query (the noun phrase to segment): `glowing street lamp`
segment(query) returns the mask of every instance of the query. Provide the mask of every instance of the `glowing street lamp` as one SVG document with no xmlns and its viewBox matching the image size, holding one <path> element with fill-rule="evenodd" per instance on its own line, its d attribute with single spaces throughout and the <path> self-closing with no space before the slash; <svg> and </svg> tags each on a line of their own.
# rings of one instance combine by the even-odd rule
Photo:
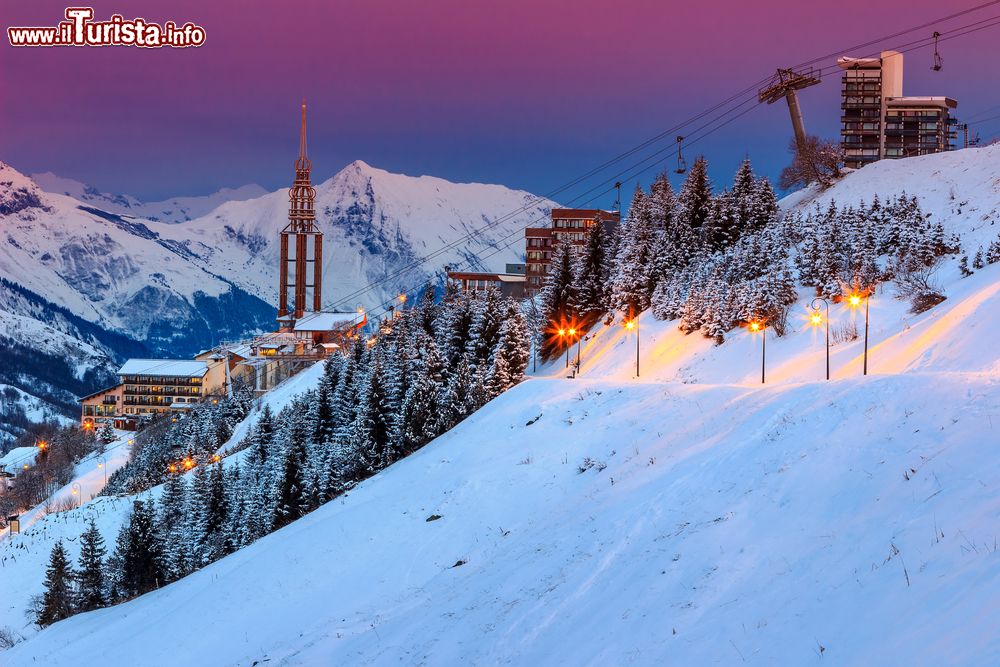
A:
<svg viewBox="0 0 1000 667">
<path fill-rule="evenodd" d="M 848 302 L 852 309 L 858 308 L 862 300 L 864 300 L 865 308 L 865 324 L 864 343 L 863 366 L 863 375 L 867 375 L 868 365 L 868 343 L 869 321 L 869 310 L 870 292 L 867 290 L 863 293 L 856 291 L 849 295 Z"/>
<path fill-rule="evenodd" d="M 638 378 L 640 374 L 639 330 L 636 320 L 632 319 L 625 322 L 624 325 L 625 329 L 630 332 L 634 331 L 636 338 L 636 377 Z"/>
<path fill-rule="evenodd" d="M 559 328 L 557 333 L 561 340 L 567 335 L 567 331 L 563 328 Z M 565 365 L 567 369 L 568 367 L 569 347 L 567 344 L 566 349 L 566 360 Z"/>
<path fill-rule="evenodd" d="M 79 483 L 74 483 L 71 488 L 71 492 L 76 501 L 78 508 L 81 503 L 80 499 L 81 495 L 81 488 Z"/>
<path fill-rule="evenodd" d="M 582 337 L 582 332 L 578 332 L 575 328 L 570 328 L 569 331 L 570 338 L 569 343 L 570 347 L 572 344 L 572 339 L 575 335 L 577 338 L 577 351 L 576 368 L 576 372 L 578 375 L 580 368 L 580 344 Z M 567 354 L 569 349 L 569 345 L 567 348 Z"/>
<path fill-rule="evenodd" d="M 748 325 L 751 332 L 756 333 L 761 333 L 762 343 L 762 355 L 761 378 L 762 385 L 765 383 L 766 345 L 766 320 L 762 319 L 750 321 Z"/>
<path fill-rule="evenodd" d="M 97 465 L 98 469 L 102 469 L 104 473 L 104 485 L 107 486 L 107 461 L 106 457 L 102 457 L 102 462 Z"/>
<path fill-rule="evenodd" d="M 825 321 L 826 351 L 826 379 L 830 380 L 830 349 L 829 326 L 829 303 L 824 297 L 817 297 L 811 302 L 810 306 L 813 311 L 810 317 L 810 321 L 813 326 L 817 326 Z M 826 316 L 825 318 L 820 314 L 818 304 L 820 302 L 824 303 L 826 310 Z"/>
</svg>

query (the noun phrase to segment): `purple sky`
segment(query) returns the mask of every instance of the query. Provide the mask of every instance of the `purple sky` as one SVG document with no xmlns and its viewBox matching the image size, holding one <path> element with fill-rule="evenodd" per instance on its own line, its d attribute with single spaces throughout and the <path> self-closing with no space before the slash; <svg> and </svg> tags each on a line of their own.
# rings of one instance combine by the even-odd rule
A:
<svg viewBox="0 0 1000 667">
<path fill-rule="evenodd" d="M 194 22 L 207 28 L 207 44 L 197 49 L 75 48 L 21 49 L 0 45 L 0 159 L 25 172 L 51 171 L 96 185 L 100 189 L 152 199 L 177 194 L 200 194 L 252 182 L 276 189 L 290 182 L 297 143 L 298 103 L 306 95 L 310 110 L 310 151 L 318 181 L 357 158 L 391 171 L 442 176 L 451 180 L 497 182 L 542 194 L 767 75 L 776 67 L 800 62 L 980 4 L 975 0 L 942 3 L 938 0 L 842 0 L 820 4 L 798 0 L 693 2 L 626 0 L 622 2 L 520 0 L 489 3 L 468 1 L 300 0 L 293 2 L 173 2 L 141 3 L 94 2 L 97 20 L 117 13 L 156 21 Z M 949 95 L 959 100 L 958 116 L 991 118 L 979 128 L 985 138 L 1000 134 L 1000 77 L 1000 26 L 943 43 L 944 70 L 932 73 L 928 49 L 907 53 L 905 94 Z M 786 160 L 790 128 L 785 105 L 762 106 L 689 149 L 708 156 L 714 178 L 727 180 L 746 153 L 759 169 L 774 178 Z M 832 76 L 801 95 L 808 130 L 832 137 L 838 133 L 838 77 Z M 56 25 L 66 3 L 36 0 L 6 4 L 2 25 Z M 1000 4 L 881 44 L 886 48 L 1000 14 Z"/>
</svg>

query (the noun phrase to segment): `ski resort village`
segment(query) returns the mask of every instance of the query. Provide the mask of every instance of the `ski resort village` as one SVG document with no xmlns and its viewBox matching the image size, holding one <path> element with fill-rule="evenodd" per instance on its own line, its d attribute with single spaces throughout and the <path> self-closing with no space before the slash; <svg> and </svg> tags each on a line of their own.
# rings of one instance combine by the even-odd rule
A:
<svg viewBox="0 0 1000 667">
<path fill-rule="evenodd" d="M 721 8 L 710 39 L 702 15 L 666 6 L 646 21 L 626 7 L 607 23 L 533 7 L 530 20 L 502 2 L 492 17 L 470 7 L 415 18 L 372 7 L 298 8 L 295 23 L 278 8 L 257 8 L 252 31 L 274 30 L 251 47 L 215 14 L 155 17 L 201 31 L 202 44 L 95 49 L 92 36 L 66 50 L 81 8 L 57 9 L 55 42 L 31 41 L 36 28 L 8 28 L 11 90 L 35 99 L 40 119 L 14 94 L 0 145 L 0 644 L 0 666 L 623 665 L 991 665 L 1000 659 L 1000 240 L 1000 100 L 996 89 L 1000 0 L 970 6 L 918 4 L 890 13 L 849 0 L 841 12 L 818 5 L 780 14 L 788 33 L 730 58 L 757 20 L 744 5 Z M 593 38 L 627 26 L 642 35 L 667 24 L 699 68 L 656 65 L 657 86 L 620 80 L 631 67 L 605 59 L 620 54 L 662 64 L 673 47 L 650 37 L 604 51 Z M 142 163 L 113 147 L 89 152 L 66 138 L 65 125 L 151 142 Z M 68 82 L 63 56 L 81 58 L 95 87 L 72 105 L 52 81 Z M 563 53 L 542 35 L 576 35 L 592 46 Z M 181 106 L 161 96 L 164 80 L 199 99 Z M 46 25 L 42 7 L 21 10 L 12 25 Z M 107 86 L 111 80 L 139 86 L 127 99 Z M 587 94 L 571 74 L 588 62 Z M 116 14 L 105 33 L 139 21 Z M 337 39 L 304 37 L 337 24 Z"/>
</svg>

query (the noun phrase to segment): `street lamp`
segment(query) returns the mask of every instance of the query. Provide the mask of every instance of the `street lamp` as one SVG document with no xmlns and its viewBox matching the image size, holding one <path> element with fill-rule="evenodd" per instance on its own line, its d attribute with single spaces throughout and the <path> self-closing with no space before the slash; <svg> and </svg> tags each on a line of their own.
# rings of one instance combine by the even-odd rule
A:
<svg viewBox="0 0 1000 667">
<path fill-rule="evenodd" d="M 813 312 L 810 318 L 811 325 L 817 326 L 825 320 L 826 356 L 826 379 L 830 380 L 830 349 L 829 326 L 829 302 L 824 297 L 817 297 L 811 302 L 810 306 Z M 825 306 L 826 310 L 826 317 L 821 316 L 819 312 L 818 302 L 822 302 Z"/>
<path fill-rule="evenodd" d="M 80 498 L 81 492 L 80 494 L 81 488 L 79 483 L 74 483 L 71 488 L 72 495 L 76 498 L 77 502 L 77 507 L 81 506 L 80 505 Z"/>
<path fill-rule="evenodd" d="M 625 322 L 624 325 L 627 331 L 634 331 L 636 336 L 636 377 L 638 378 L 640 373 L 639 340 L 639 330 L 636 321 L 633 319 Z"/>
<path fill-rule="evenodd" d="M 868 343 L 869 321 L 869 310 L 870 292 L 866 289 L 864 293 L 854 292 L 848 297 L 848 302 L 853 309 L 858 308 L 863 298 L 865 305 L 865 324 L 864 343 L 863 366 L 863 375 L 867 375 L 868 365 Z"/>
<path fill-rule="evenodd" d="M 567 333 L 565 329 L 561 328 L 557 332 L 561 341 L 565 337 Z M 567 344 L 566 349 L 566 360 L 565 365 L 567 369 L 568 367 L 569 347 Z"/>
<path fill-rule="evenodd" d="M 102 462 L 98 464 L 98 468 L 103 470 L 104 474 L 104 485 L 107 486 L 107 470 L 106 466 L 107 460 L 106 456 L 102 458 Z"/>
<path fill-rule="evenodd" d="M 749 328 L 753 333 L 760 332 L 762 337 L 762 355 L 761 378 L 762 385 L 765 383 L 766 344 L 766 320 L 761 319 L 759 320 L 754 320 L 749 323 Z"/>
<path fill-rule="evenodd" d="M 567 348 L 567 368 L 568 366 L 568 357 L 569 351 L 572 345 L 574 335 L 576 337 L 578 333 L 575 328 L 571 328 L 568 330 L 569 338 Z M 578 352 L 576 364 L 576 372 L 579 373 L 579 337 L 578 340 Z"/>
</svg>

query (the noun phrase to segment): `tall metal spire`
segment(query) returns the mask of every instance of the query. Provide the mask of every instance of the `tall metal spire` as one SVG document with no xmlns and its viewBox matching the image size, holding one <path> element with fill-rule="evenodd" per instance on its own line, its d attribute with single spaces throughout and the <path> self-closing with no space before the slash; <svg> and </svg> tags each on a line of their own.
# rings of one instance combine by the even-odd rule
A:
<svg viewBox="0 0 1000 667">
<path fill-rule="evenodd" d="M 306 104 L 303 98 L 301 109 L 301 120 L 299 154 L 295 162 L 295 179 L 289 191 L 289 222 L 281 233 L 279 319 L 291 314 L 295 319 L 302 317 L 306 307 L 307 290 L 311 289 L 313 298 L 312 310 L 317 311 L 321 309 L 322 271 L 322 234 L 315 225 L 315 190 L 311 184 L 311 162 L 307 155 Z M 293 278 L 294 308 L 290 311 L 288 306 L 289 278 L 290 268 Z M 289 257 L 289 237 L 294 237 L 295 257 Z M 312 284 L 307 283 L 307 266 L 312 263 Z M 312 244 L 312 253 L 308 251 Z M 314 241 L 309 243 L 310 236 Z"/>
</svg>

